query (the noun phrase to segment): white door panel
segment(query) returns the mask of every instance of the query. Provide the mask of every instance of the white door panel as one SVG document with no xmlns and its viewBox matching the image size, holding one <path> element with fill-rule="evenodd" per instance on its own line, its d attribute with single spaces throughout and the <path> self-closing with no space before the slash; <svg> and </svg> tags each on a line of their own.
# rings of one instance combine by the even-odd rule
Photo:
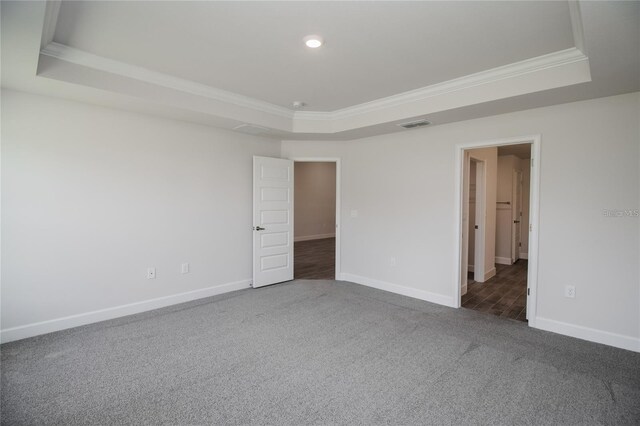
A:
<svg viewBox="0 0 640 426">
<path fill-rule="evenodd" d="M 253 287 L 259 287 L 293 279 L 293 162 L 289 160 L 255 156 L 253 166 L 253 238 Z"/>
<path fill-rule="evenodd" d="M 512 263 L 520 259 L 521 231 L 522 207 L 522 172 L 513 170 L 512 195 L 512 255 L 511 253 Z"/>
</svg>

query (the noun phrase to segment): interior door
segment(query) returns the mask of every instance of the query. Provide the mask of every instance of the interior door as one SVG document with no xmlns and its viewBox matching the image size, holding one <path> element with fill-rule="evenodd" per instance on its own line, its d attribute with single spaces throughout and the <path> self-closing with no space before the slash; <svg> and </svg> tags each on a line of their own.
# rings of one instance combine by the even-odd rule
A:
<svg viewBox="0 0 640 426">
<path fill-rule="evenodd" d="M 512 198 L 513 202 L 512 215 L 513 222 L 512 235 L 512 263 L 518 260 L 520 255 L 521 237 L 522 202 L 522 171 L 513 171 L 513 187 L 512 185 L 513 192 Z"/>
<path fill-rule="evenodd" d="M 253 156 L 253 288 L 286 281 L 293 279 L 293 182 L 294 177 L 292 160 Z"/>
<path fill-rule="evenodd" d="M 462 212 L 462 229 L 461 266 L 461 283 L 461 295 L 466 295 L 468 284 L 468 262 L 469 240 L 469 180 L 470 156 L 468 152 L 464 151 L 463 169 Z"/>
</svg>

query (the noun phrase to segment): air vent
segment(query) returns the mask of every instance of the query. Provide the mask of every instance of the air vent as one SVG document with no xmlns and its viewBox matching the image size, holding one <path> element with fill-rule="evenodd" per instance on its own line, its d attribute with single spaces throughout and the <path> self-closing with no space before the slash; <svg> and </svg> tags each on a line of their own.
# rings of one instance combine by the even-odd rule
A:
<svg viewBox="0 0 640 426">
<path fill-rule="evenodd" d="M 418 120 L 404 123 L 400 123 L 396 125 L 404 128 L 409 129 L 430 125 L 431 123 L 425 119 L 422 119 Z"/>
<path fill-rule="evenodd" d="M 233 128 L 233 130 L 243 133 L 254 135 L 258 135 L 266 133 L 270 130 L 269 129 L 262 127 L 254 125 L 248 124 L 242 124 L 238 126 Z"/>
</svg>

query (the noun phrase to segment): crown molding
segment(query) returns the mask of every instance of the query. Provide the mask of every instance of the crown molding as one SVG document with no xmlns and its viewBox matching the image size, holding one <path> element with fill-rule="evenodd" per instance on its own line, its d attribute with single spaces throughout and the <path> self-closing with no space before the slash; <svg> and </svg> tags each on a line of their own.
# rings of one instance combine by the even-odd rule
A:
<svg viewBox="0 0 640 426">
<path fill-rule="evenodd" d="M 53 41 L 54 36 L 60 10 L 61 4 L 61 0 L 50 0 L 46 1 L 45 8 L 45 14 L 42 34 L 41 37 L 41 49 L 45 47 Z"/>
<path fill-rule="evenodd" d="M 198 83 L 96 55 L 58 43 L 52 42 L 41 50 L 41 54 L 67 62 L 180 91 L 290 119 L 329 122 L 396 107 L 406 104 L 512 78 L 527 74 L 576 62 L 588 60 L 582 51 L 575 47 L 491 69 L 406 92 L 330 112 L 302 111 L 295 111 L 253 98 L 218 89 Z"/>
<path fill-rule="evenodd" d="M 579 50 L 585 55 L 587 55 L 586 45 L 585 42 L 583 25 L 582 16 L 580 9 L 580 5 L 578 0 L 569 0 L 568 4 L 571 24 L 575 47 Z"/>
<path fill-rule="evenodd" d="M 188 80 L 176 77 L 119 61 L 92 54 L 85 51 L 54 42 L 51 42 L 41 49 L 40 54 L 66 62 L 113 74 L 175 90 L 258 111 L 290 119 L 294 118 L 294 112 L 286 108 L 245 96 L 215 88 Z"/>
<path fill-rule="evenodd" d="M 349 118 L 398 106 L 472 88 L 478 86 L 509 79 L 523 75 L 582 61 L 588 60 L 581 50 L 574 47 L 499 67 L 483 71 L 410 91 L 330 112 L 296 111 L 293 118 L 314 121 L 330 121 Z"/>
</svg>

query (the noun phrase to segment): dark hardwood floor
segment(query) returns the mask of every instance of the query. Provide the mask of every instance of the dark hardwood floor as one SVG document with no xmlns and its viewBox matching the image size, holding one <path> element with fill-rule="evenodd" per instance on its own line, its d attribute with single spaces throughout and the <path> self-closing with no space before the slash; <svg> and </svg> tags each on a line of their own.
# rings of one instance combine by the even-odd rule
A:
<svg viewBox="0 0 640 426">
<path fill-rule="evenodd" d="M 527 264 L 527 260 L 519 260 L 512 265 L 496 265 L 497 275 L 483 283 L 472 281 L 473 274 L 469 274 L 468 291 L 462 298 L 462 307 L 492 314 L 498 316 L 522 321 L 526 321 Z"/>
<path fill-rule="evenodd" d="M 294 242 L 294 279 L 335 279 L 335 237 L 317 240 Z"/>
</svg>

